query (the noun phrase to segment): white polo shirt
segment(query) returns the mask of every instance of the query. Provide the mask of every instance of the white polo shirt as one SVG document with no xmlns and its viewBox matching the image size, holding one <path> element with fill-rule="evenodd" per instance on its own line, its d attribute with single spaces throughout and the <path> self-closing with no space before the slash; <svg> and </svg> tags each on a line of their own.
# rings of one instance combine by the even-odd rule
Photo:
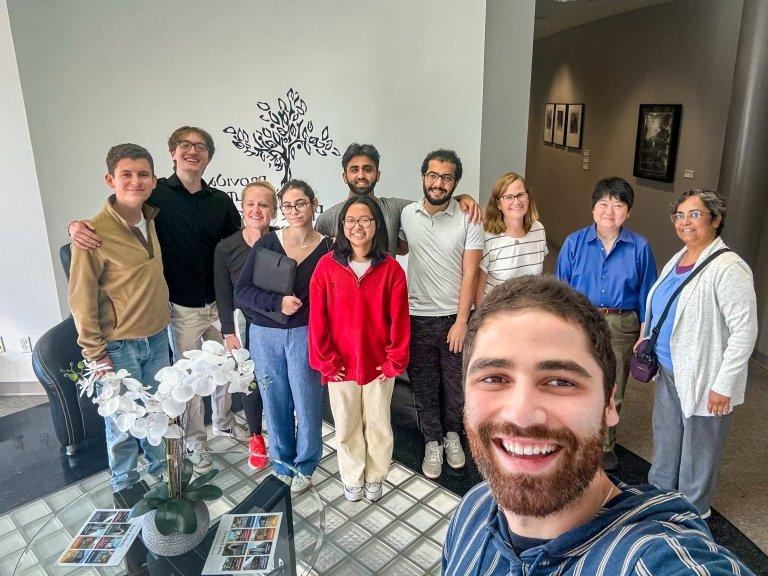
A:
<svg viewBox="0 0 768 576">
<path fill-rule="evenodd" d="M 447 316 L 457 314 L 462 273 L 462 263 L 465 250 L 483 250 L 484 241 L 482 225 L 472 224 L 455 199 L 451 199 L 447 208 L 432 216 L 424 209 L 424 200 L 407 205 L 402 211 L 399 237 L 408 242 L 409 250 L 407 276 L 410 314 L 416 316 Z"/>
</svg>

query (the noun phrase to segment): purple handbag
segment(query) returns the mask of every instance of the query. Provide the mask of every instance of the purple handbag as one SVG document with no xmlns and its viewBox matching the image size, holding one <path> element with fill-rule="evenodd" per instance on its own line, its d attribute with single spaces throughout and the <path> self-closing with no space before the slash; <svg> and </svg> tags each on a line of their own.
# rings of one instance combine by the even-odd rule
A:
<svg viewBox="0 0 768 576">
<path fill-rule="evenodd" d="M 715 258 L 721 254 L 730 251 L 727 247 L 713 253 L 696 268 L 691 273 L 679 287 L 674 292 L 667 303 L 659 321 L 653 329 L 650 338 L 642 341 L 638 345 L 633 354 L 630 361 L 630 374 L 636 380 L 642 383 L 647 383 L 654 377 L 658 370 L 658 359 L 654 349 L 659 335 L 660 329 L 666 318 L 672 304 L 681 292 L 684 287 L 705 267 Z"/>
</svg>

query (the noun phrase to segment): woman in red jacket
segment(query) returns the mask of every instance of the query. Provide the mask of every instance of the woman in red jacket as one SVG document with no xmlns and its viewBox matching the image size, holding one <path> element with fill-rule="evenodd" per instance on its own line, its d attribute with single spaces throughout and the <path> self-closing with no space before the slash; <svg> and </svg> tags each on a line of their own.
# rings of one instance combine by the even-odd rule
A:
<svg viewBox="0 0 768 576">
<path fill-rule="evenodd" d="M 322 383 L 328 383 L 330 402 L 335 423 L 339 467 L 346 499 L 376 501 L 382 497 L 382 484 L 387 475 L 393 448 L 393 437 L 390 419 L 390 406 L 395 377 L 405 370 L 409 357 L 410 328 L 406 280 L 401 266 L 387 253 L 388 239 L 383 213 L 374 199 L 366 196 L 349 198 L 341 210 L 334 249 L 319 260 L 310 283 L 309 355 L 311 366 L 322 374 Z"/>
</svg>

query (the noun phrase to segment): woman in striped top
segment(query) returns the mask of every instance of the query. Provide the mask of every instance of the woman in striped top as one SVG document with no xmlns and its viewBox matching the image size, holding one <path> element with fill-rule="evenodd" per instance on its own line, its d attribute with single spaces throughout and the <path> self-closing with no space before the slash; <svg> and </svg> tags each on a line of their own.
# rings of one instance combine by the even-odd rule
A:
<svg viewBox="0 0 768 576">
<path fill-rule="evenodd" d="M 496 286 L 511 278 L 542 273 L 544 257 L 548 254 L 544 227 L 538 220 L 538 212 L 526 182 L 518 173 L 509 172 L 497 180 L 494 185 L 484 213 L 484 224 L 485 236 L 483 257 L 480 264 L 475 301 L 476 308 L 480 305 L 484 297 Z"/>
</svg>

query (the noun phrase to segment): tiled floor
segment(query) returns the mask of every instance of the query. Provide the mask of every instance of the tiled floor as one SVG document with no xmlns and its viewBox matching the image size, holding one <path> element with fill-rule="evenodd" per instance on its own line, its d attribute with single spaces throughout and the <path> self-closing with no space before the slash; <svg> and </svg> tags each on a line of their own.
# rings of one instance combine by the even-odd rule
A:
<svg viewBox="0 0 768 576">
<path fill-rule="evenodd" d="M 306 572 L 306 566 L 299 566 L 300 573 L 323 575 L 396 575 L 439 574 L 441 548 L 450 518 L 460 499 L 454 494 L 397 463 L 392 465 L 384 487 L 384 497 L 374 504 L 367 501 L 349 502 L 344 498 L 335 449 L 333 426 L 323 424 L 324 456 L 312 480 L 325 507 L 325 540 L 313 571 Z M 104 486 L 75 503 L 55 521 L 58 530 L 45 535 L 44 542 L 35 549 L 35 555 L 47 558 L 58 556 L 81 525 L 68 519 L 76 515 L 79 507 L 112 507 L 112 493 L 108 483 L 109 473 L 104 471 L 0 516 L 0 575 L 11 575 L 25 548 L 49 516 L 100 484 Z M 246 466 L 247 453 L 243 447 L 242 454 L 230 453 L 215 456 L 214 466 L 221 470 L 213 481 L 225 490 L 225 497 L 214 503 L 212 510 L 214 517 L 226 512 L 249 494 L 253 487 L 269 470 L 254 475 Z M 298 552 L 303 552 L 317 540 L 317 522 L 309 521 L 317 512 L 309 493 L 294 500 L 295 524 L 295 544 Z M 49 573 L 29 558 L 20 569 L 21 576 L 52 574 L 98 574 L 93 568 L 70 572 L 60 567 Z M 218 437 L 208 443 L 213 451 L 233 450 L 239 446 L 234 440 Z M 103 573 L 121 574 L 119 569 Z"/>
</svg>

